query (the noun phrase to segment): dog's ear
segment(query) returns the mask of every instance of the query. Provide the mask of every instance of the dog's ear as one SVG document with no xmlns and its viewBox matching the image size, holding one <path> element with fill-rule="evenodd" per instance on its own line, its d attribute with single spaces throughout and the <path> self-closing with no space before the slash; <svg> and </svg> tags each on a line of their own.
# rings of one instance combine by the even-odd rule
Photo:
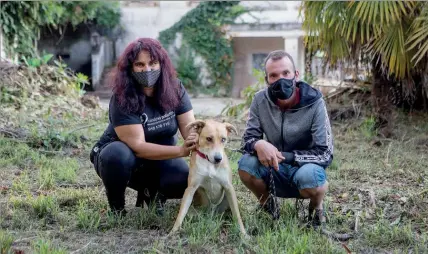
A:
<svg viewBox="0 0 428 254">
<path fill-rule="evenodd" d="M 237 136 L 238 134 L 238 132 L 235 126 L 229 123 L 225 122 L 224 124 L 227 130 L 229 135 L 230 135 L 231 132 L 234 132 Z"/>
<path fill-rule="evenodd" d="M 186 128 L 189 131 L 193 130 L 192 129 L 196 130 L 196 131 L 199 135 L 202 129 L 205 125 L 205 121 L 201 120 L 196 120 L 192 122 L 187 125 Z"/>
</svg>

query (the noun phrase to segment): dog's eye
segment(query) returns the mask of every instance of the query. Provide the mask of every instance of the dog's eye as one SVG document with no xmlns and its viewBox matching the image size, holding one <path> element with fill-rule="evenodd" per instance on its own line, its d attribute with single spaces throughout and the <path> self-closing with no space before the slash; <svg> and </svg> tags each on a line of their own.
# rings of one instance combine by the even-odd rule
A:
<svg viewBox="0 0 428 254">
<path fill-rule="evenodd" d="M 214 140 L 210 137 L 208 137 L 205 139 L 209 142 L 212 142 Z"/>
<path fill-rule="evenodd" d="M 222 138 L 221 141 L 222 143 L 226 142 L 226 138 Z"/>
</svg>

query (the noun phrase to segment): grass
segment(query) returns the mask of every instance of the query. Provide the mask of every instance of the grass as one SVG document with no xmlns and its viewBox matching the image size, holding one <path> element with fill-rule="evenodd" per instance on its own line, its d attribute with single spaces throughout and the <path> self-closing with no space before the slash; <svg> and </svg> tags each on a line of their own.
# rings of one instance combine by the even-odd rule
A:
<svg viewBox="0 0 428 254">
<path fill-rule="evenodd" d="M 0 253 L 12 253 L 19 251 L 34 253 L 67 253 L 78 250 L 82 253 L 347 253 L 341 243 L 312 231 L 301 228 L 304 222 L 302 215 L 306 207 L 296 210 L 294 200 L 281 200 L 281 220 L 275 224 L 268 216 L 256 212 L 256 199 L 242 184 L 237 175 L 237 163 L 240 154 L 228 150 L 234 177 L 233 181 L 237 192 L 239 205 L 244 224 L 251 237 L 249 241 L 241 240 L 238 226 L 231 213 L 213 214 L 191 208 L 184 222 L 179 235 L 168 239 L 164 237 L 170 230 L 178 213 L 180 200 L 168 200 L 164 217 L 159 217 L 153 211 L 134 207 L 136 196 L 135 190 L 127 189 L 126 207 L 129 212 L 127 216 L 120 219 L 110 214 L 102 183 L 89 162 L 88 155 L 92 144 L 104 130 L 106 118 L 100 120 L 84 123 L 90 127 L 73 132 L 76 137 L 84 135 L 88 138 L 71 148 L 56 137 L 54 146 L 37 147 L 34 140 L 29 144 L 0 136 L 0 239 Z M 406 117 L 400 115 L 395 131 L 397 137 L 376 142 L 372 127 L 373 122 L 371 118 L 362 119 L 361 124 L 348 124 L 341 122 L 333 122 L 335 137 L 335 157 L 332 165 L 328 170 L 330 188 L 325 200 L 325 205 L 328 210 L 329 229 L 339 232 L 353 232 L 357 216 L 359 222 L 355 238 L 345 243 L 352 252 L 373 253 L 428 253 L 428 163 L 426 151 L 428 146 L 428 126 L 425 115 Z M 52 131 L 38 138 L 44 142 L 52 140 Z M 60 133 L 70 133 L 65 126 Z M 230 147 L 237 147 L 239 143 L 231 143 Z M 69 142 L 77 139 L 63 139 Z"/>
</svg>

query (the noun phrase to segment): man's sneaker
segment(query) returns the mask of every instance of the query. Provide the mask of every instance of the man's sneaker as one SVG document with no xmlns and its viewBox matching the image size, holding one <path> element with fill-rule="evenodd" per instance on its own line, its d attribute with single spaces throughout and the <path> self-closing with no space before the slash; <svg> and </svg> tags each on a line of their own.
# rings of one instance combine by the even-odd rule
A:
<svg viewBox="0 0 428 254">
<path fill-rule="evenodd" d="M 263 211 L 267 213 L 272 216 L 273 220 L 278 220 L 280 216 L 279 213 L 279 206 L 277 209 L 277 213 L 275 216 L 275 209 L 273 200 L 270 196 L 267 201 L 266 201 L 264 205 L 260 204 L 258 205 L 257 210 L 259 211 Z"/>
<path fill-rule="evenodd" d="M 317 209 L 309 208 L 308 222 L 307 226 L 308 228 L 312 228 L 315 230 L 321 229 L 325 228 L 326 220 L 324 209 Z"/>
</svg>

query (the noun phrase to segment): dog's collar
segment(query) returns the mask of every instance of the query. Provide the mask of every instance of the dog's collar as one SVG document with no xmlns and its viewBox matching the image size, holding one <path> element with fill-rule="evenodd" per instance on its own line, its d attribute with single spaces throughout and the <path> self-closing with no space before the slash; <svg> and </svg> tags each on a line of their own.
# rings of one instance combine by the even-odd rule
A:
<svg viewBox="0 0 428 254">
<path fill-rule="evenodd" d="M 207 155 L 201 152 L 197 149 L 194 151 L 196 151 L 198 155 L 204 159 L 209 160 L 207 161 L 211 162 L 209 159 Z"/>
</svg>

